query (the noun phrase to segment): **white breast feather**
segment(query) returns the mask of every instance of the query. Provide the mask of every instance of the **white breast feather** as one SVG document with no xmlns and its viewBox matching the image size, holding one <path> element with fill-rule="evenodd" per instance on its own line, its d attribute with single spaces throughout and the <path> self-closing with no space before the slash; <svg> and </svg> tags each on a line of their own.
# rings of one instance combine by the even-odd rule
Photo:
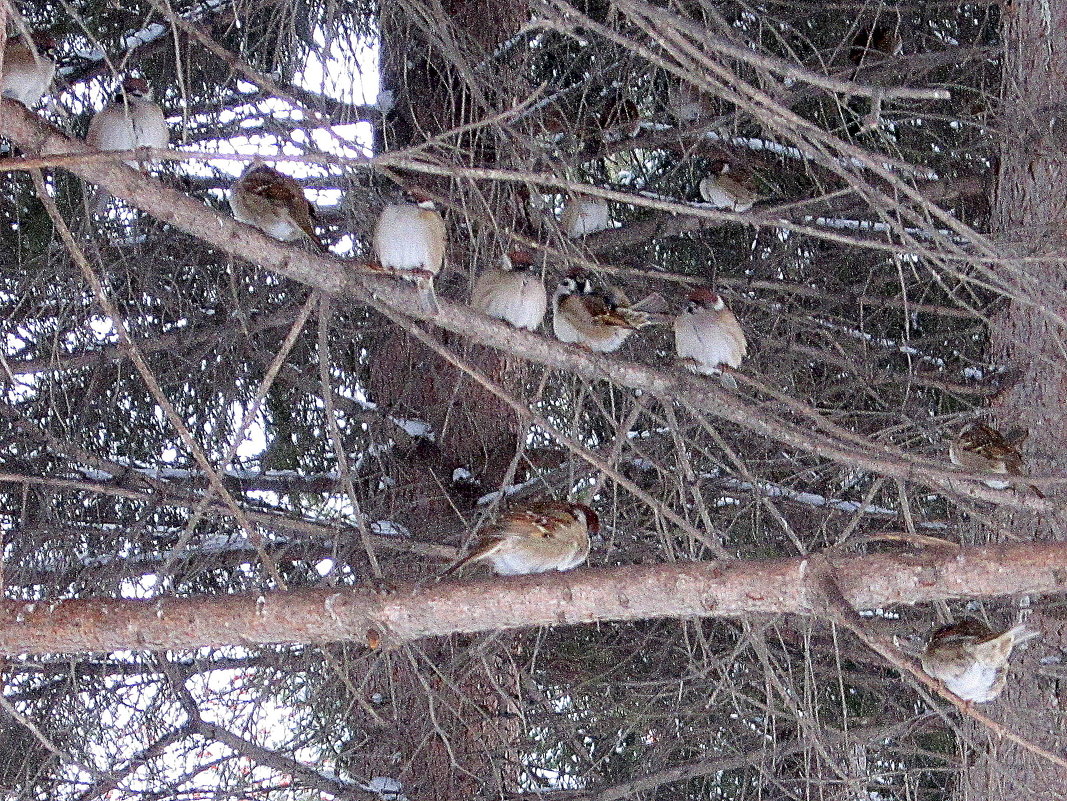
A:
<svg viewBox="0 0 1067 801">
<path fill-rule="evenodd" d="M 991 700 L 996 696 L 992 691 L 998 677 L 999 672 L 997 668 L 977 663 L 972 663 L 967 670 L 957 676 L 941 676 L 948 688 L 962 699 L 977 702 L 986 702 Z"/>
<path fill-rule="evenodd" d="M 588 344 L 591 349 L 598 352 L 607 353 L 617 351 L 633 332 L 633 329 L 622 327 L 609 329 L 611 335 L 603 339 L 589 342 Z"/>
<path fill-rule="evenodd" d="M 436 272 L 440 266 L 431 264 L 432 253 L 433 231 L 431 225 L 420 217 L 418 207 L 406 205 L 388 205 L 383 210 L 376 229 L 375 240 L 376 249 L 382 266 L 388 269 L 403 270 L 425 269 Z"/>
<path fill-rule="evenodd" d="M 561 341 L 565 343 L 578 343 L 582 341 L 582 337 L 579 331 L 560 312 L 558 305 L 559 299 L 554 307 L 554 310 L 552 323 L 554 335 Z"/>
<path fill-rule="evenodd" d="M 721 364 L 736 368 L 740 366 L 741 358 L 736 340 L 715 323 L 703 324 L 698 315 L 684 314 L 675 320 L 674 329 L 677 355 L 683 360 L 690 359 L 686 366 L 695 372 L 706 374 L 715 373 Z"/>
<path fill-rule="evenodd" d="M 580 551 L 576 545 L 571 548 L 571 552 L 564 556 L 546 551 L 538 553 L 537 549 L 508 547 L 506 543 L 500 549 L 488 557 L 496 573 L 500 575 L 521 575 L 545 572 L 553 570 L 565 571 L 574 568 L 582 561 Z"/>
<path fill-rule="evenodd" d="M 55 70 L 55 64 L 50 60 L 43 60 L 35 64 L 30 65 L 10 67 L 4 63 L 4 72 L 0 89 L 3 96 L 15 99 L 29 107 L 35 105 L 42 97 L 49 87 L 54 76 Z"/>
</svg>

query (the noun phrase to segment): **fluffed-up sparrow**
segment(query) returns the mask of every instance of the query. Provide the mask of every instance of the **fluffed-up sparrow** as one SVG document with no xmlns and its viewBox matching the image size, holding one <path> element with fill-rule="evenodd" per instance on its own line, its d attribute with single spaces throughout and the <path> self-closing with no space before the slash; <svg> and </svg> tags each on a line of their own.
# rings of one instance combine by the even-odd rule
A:
<svg viewBox="0 0 1067 801">
<path fill-rule="evenodd" d="M 445 571 L 444 576 L 452 575 L 467 565 L 478 562 L 488 562 L 496 574 L 513 575 L 570 570 L 583 563 L 588 556 L 590 548 L 590 535 L 599 533 L 599 518 L 589 506 L 580 503 L 548 501 L 521 506 L 505 513 L 494 522 L 479 531 L 479 539 L 470 551 Z"/>
<path fill-rule="evenodd" d="M 610 212 L 608 204 L 602 197 L 578 196 L 569 199 L 564 207 L 561 218 L 561 224 L 566 235 L 570 238 L 579 238 L 610 227 Z"/>
<path fill-rule="evenodd" d="M 2 74 L 0 81 L 0 94 L 14 99 L 29 107 L 36 105 L 48 90 L 56 72 L 56 63 L 51 56 L 56 47 L 56 42 L 51 36 L 43 32 L 35 32 L 31 35 L 33 47 L 20 35 L 8 39 L 3 55 Z"/>
<path fill-rule="evenodd" d="M 433 280 L 443 267 L 446 245 L 446 230 L 444 221 L 433 200 L 418 188 L 405 191 L 400 202 L 385 205 L 378 219 L 373 236 L 374 247 L 383 270 L 395 272 L 417 284 L 420 304 L 426 314 L 435 314 L 439 309 L 434 291 Z"/>
<path fill-rule="evenodd" d="M 293 178 L 259 162 L 253 162 L 233 185 L 229 194 L 229 203 L 235 219 L 257 228 L 272 237 L 285 243 L 303 239 L 309 240 L 320 249 L 324 249 L 313 225 L 314 208 L 308 200 L 300 183 Z"/>
<path fill-rule="evenodd" d="M 757 202 L 762 199 L 752 186 L 748 176 L 734 175 L 729 163 L 723 160 L 716 160 L 711 164 L 708 174 L 700 181 L 699 192 L 703 200 L 720 209 L 738 212 L 748 211 Z"/>
<path fill-rule="evenodd" d="M 980 422 L 975 422 L 966 426 L 955 440 L 949 445 L 949 458 L 953 464 L 971 472 L 1017 476 L 1025 475 L 1022 457 L 1017 448 L 998 431 L 990 426 Z M 1011 486 L 1012 482 L 989 478 L 982 482 L 994 489 L 1005 489 Z M 1038 496 L 1044 497 L 1043 493 L 1036 487 L 1031 487 Z"/>
<path fill-rule="evenodd" d="M 472 294 L 472 307 L 491 317 L 502 320 L 516 327 L 533 331 L 539 328 L 546 312 L 548 300 L 546 288 L 540 275 L 534 268 L 532 256 L 527 251 L 515 250 L 503 256 L 501 266 L 488 268 L 476 280 Z"/>
<path fill-rule="evenodd" d="M 747 339 L 735 315 L 725 304 L 722 298 L 708 288 L 700 287 L 691 293 L 684 309 L 674 320 L 673 324 L 676 352 L 682 366 L 696 373 L 705 375 L 722 374 L 722 367 L 737 369 L 747 354 Z"/>
<path fill-rule="evenodd" d="M 963 700 L 981 703 L 991 701 L 1002 692 L 1006 678 L 1008 661 L 1015 645 L 1039 636 L 1038 632 L 1030 631 L 1023 625 L 1017 625 L 1005 631 L 994 631 L 974 618 L 965 618 L 935 630 L 920 657 L 923 670 L 929 675 L 944 682 L 947 688 Z"/>
<path fill-rule="evenodd" d="M 111 102 L 92 117 L 85 142 L 91 149 L 106 151 L 122 151 L 140 148 L 167 148 L 169 141 L 169 131 L 162 108 L 152 99 L 152 92 L 147 82 L 140 78 L 127 77 L 124 81 Z M 126 161 L 126 165 L 138 168 L 138 160 Z"/>
</svg>

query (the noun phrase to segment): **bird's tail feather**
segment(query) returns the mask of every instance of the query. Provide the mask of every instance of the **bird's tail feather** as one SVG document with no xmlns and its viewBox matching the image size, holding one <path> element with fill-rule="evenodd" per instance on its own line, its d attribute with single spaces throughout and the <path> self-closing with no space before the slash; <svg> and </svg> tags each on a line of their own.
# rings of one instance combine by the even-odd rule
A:
<svg viewBox="0 0 1067 801">
<path fill-rule="evenodd" d="M 420 281 L 418 285 L 418 292 L 419 306 L 425 314 L 432 315 L 437 315 L 440 311 L 440 307 L 437 300 L 433 284 L 432 279 Z"/>
<path fill-rule="evenodd" d="M 467 565 L 478 558 L 480 554 L 474 553 L 470 553 L 457 560 L 440 574 L 440 578 L 450 577 L 458 572 Z"/>
</svg>

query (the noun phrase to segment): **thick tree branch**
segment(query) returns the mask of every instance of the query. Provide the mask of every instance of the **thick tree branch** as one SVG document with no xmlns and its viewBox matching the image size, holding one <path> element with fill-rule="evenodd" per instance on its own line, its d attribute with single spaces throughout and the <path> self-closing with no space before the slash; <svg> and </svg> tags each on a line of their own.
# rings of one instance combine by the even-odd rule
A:
<svg viewBox="0 0 1067 801">
<path fill-rule="evenodd" d="M 569 573 L 445 583 L 429 587 L 410 583 L 386 597 L 365 589 L 323 589 L 207 597 L 146 600 L 81 599 L 35 603 L 0 601 L 0 654 L 105 652 L 119 649 L 170 650 L 276 643 L 305 643 L 381 639 L 388 647 L 437 635 L 608 621 L 628 621 L 664 617 L 723 617 L 754 613 L 822 614 L 826 609 L 823 580 L 825 560 L 809 560 L 725 561 L 580 570 Z M 833 563 L 836 579 L 849 606 L 860 609 L 959 598 L 1064 592 L 1067 588 L 1067 543 L 1027 544 L 973 548 L 921 558 L 880 554 L 839 559 Z"/>
</svg>

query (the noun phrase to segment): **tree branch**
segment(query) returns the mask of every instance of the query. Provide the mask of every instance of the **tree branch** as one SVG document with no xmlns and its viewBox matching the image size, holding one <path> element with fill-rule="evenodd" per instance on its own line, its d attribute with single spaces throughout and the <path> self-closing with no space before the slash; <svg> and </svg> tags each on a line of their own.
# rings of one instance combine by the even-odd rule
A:
<svg viewBox="0 0 1067 801">
<path fill-rule="evenodd" d="M 385 597 L 365 589 L 320 589 L 193 598 L 162 598 L 150 600 L 80 599 L 35 603 L 0 601 L 0 654 L 101 652 L 121 649 L 170 650 L 276 643 L 315 643 L 362 640 L 373 630 L 390 647 L 427 637 L 539 626 L 573 625 L 599 621 L 627 621 L 666 617 L 729 617 L 750 613 L 825 614 L 824 566 L 807 559 L 724 561 L 580 570 L 566 573 L 442 583 L 430 587 L 409 583 Z M 964 549 L 920 558 L 881 554 L 843 558 L 833 563 L 836 579 L 850 607 L 859 609 L 958 598 L 991 597 L 1022 593 L 1060 593 L 1067 590 L 1067 543 L 1025 544 Z"/>
<path fill-rule="evenodd" d="M 1029 495 L 986 489 L 980 475 L 968 476 L 937 461 L 915 457 L 897 448 L 864 441 L 857 436 L 846 442 L 783 418 L 710 382 L 678 371 L 668 372 L 597 355 L 493 321 L 465 306 L 441 301 L 439 312 L 431 316 L 420 311 L 415 287 L 391 278 L 372 267 L 283 244 L 125 166 L 105 163 L 67 163 L 66 168 L 152 215 L 221 250 L 328 293 L 343 294 L 385 313 L 426 319 L 475 342 L 593 380 L 603 379 L 651 394 L 668 402 L 680 402 L 735 424 L 791 448 L 896 479 L 918 481 L 934 489 L 1023 509 L 1044 510 L 1055 509 L 1055 503 Z M 62 135 L 20 104 L 5 97 L 0 104 L 0 131 L 29 152 L 87 152 L 83 145 Z M 1019 484 L 1047 487 L 1066 478 L 1018 478 Z"/>
</svg>

